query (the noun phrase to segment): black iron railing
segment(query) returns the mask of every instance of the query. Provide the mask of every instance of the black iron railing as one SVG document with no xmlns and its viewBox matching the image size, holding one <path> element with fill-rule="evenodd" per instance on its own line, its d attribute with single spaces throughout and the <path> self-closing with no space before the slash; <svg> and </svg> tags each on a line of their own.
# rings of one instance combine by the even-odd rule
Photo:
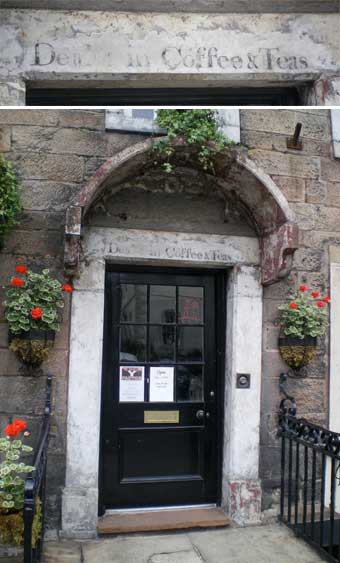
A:
<svg viewBox="0 0 340 563">
<path fill-rule="evenodd" d="M 24 563 L 38 563 L 41 559 L 44 535 L 45 513 L 46 464 L 47 462 L 47 453 L 50 425 L 51 403 L 52 381 L 52 376 L 47 376 L 46 391 L 46 398 L 43 423 L 35 456 L 33 462 L 35 469 L 31 476 L 26 478 L 24 490 L 24 507 L 23 511 L 24 525 Z M 37 511 L 41 512 L 41 530 L 38 537 L 35 542 L 32 534 L 33 530 L 33 523 Z"/>
<path fill-rule="evenodd" d="M 281 495 L 280 516 L 281 520 L 325 555 L 331 561 L 340 562 L 340 435 L 320 426 L 313 424 L 302 418 L 297 418 L 295 401 L 283 390 L 286 398 L 281 401 L 279 419 L 279 435 L 281 439 Z"/>
</svg>

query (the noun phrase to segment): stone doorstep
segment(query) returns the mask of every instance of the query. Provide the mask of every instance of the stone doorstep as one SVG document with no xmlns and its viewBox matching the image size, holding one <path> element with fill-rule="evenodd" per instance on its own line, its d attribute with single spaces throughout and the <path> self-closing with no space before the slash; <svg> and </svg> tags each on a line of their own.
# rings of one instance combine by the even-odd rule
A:
<svg viewBox="0 0 340 563">
<path fill-rule="evenodd" d="M 99 535 L 110 534 L 122 534 L 126 533 L 175 530 L 188 529 L 225 527 L 231 525 L 232 521 L 220 508 L 213 507 L 201 508 L 168 509 L 145 511 L 128 512 L 120 511 L 114 514 L 106 514 L 98 519 L 97 531 Z"/>
</svg>

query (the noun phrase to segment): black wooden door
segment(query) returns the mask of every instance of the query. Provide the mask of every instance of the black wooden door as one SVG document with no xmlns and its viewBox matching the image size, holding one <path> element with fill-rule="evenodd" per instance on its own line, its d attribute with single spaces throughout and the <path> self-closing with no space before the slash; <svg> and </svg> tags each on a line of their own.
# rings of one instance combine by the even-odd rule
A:
<svg viewBox="0 0 340 563">
<path fill-rule="evenodd" d="M 101 508 L 176 505 L 217 502 L 218 498 L 218 402 L 216 332 L 216 287 L 214 275 L 186 275 L 150 273 L 108 272 L 106 282 L 106 313 L 104 345 L 101 453 Z"/>
</svg>

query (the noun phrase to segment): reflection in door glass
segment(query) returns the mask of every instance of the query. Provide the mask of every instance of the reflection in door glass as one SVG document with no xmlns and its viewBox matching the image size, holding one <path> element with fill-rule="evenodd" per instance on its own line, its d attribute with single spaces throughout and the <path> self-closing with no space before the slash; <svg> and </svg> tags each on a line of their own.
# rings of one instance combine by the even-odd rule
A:
<svg viewBox="0 0 340 563">
<path fill-rule="evenodd" d="M 152 285 L 150 288 L 150 323 L 172 324 L 176 322 L 176 288 L 173 286 L 164 286 Z"/>
<path fill-rule="evenodd" d="M 165 362 L 165 363 L 174 361 L 175 347 L 175 326 L 156 326 L 150 327 L 149 332 L 149 360 L 152 362 Z"/>
<path fill-rule="evenodd" d="M 178 360 L 187 362 L 196 361 L 203 361 L 203 327 L 192 327 L 190 326 L 186 327 L 178 327 Z"/>
<path fill-rule="evenodd" d="M 147 321 L 147 286 L 145 285 L 121 284 L 121 311 L 120 318 L 121 322 L 139 323 L 143 323 Z"/>
<path fill-rule="evenodd" d="M 176 389 L 177 401 L 203 401 L 203 370 L 202 366 L 188 365 L 183 365 L 181 366 L 177 366 L 177 376 Z"/>
<path fill-rule="evenodd" d="M 130 363 L 133 362 L 144 362 L 146 358 L 146 327 L 135 326 L 131 325 L 122 325 L 120 331 L 121 331 L 120 348 L 120 361 L 123 362 L 125 361 Z"/>
<path fill-rule="evenodd" d="M 178 322 L 182 324 L 203 324 L 204 320 L 203 318 L 204 302 L 204 298 L 203 287 L 179 287 L 178 290 L 179 305 Z"/>
</svg>

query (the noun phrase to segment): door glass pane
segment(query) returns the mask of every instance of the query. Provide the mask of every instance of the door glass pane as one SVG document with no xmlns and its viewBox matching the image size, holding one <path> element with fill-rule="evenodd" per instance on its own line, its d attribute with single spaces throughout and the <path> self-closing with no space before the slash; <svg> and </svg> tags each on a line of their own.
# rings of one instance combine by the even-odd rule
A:
<svg viewBox="0 0 340 563">
<path fill-rule="evenodd" d="M 188 362 L 193 361 L 203 361 L 203 327 L 178 327 L 178 360 Z"/>
<path fill-rule="evenodd" d="M 176 389 L 177 401 L 203 401 L 203 370 L 202 366 L 183 365 L 181 366 L 177 366 L 177 380 Z"/>
<path fill-rule="evenodd" d="M 146 327 L 136 326 L 130 325 L 126 325 L 121 327 L 120 352 L 120 361 L 133 362 L 144 362 L 146 358 Z"/>
<path fill-rule="evenodd" d="M 204 305 L 204 295 L 202 287 L 179 287 L 178 289 L 179 307 L 178 322 L 182 324 L 202 324 L 204 321 L 203 317 Z"/>
<path fill-rule="evenodd" d="M 160 326 L 155 327 L 149 327 L 149 361 L 154 362 L 173 362 L 175 357 L 175 327 L 171 326 Z"/>
<path fill-rule="evenodd" d="M 163 324 L 176 322 L 176 288 L 173 286 L 162 286 L 152 285 L 150 288 L 150 323 L 159 323 Z"/>
<path fill-rule="evenodd" d="M 121 284 L 121 313 L 120 318 L 121 322 L 139 323 L 143 323 L 147 321 L 147 285 Z"/>
</svg>

